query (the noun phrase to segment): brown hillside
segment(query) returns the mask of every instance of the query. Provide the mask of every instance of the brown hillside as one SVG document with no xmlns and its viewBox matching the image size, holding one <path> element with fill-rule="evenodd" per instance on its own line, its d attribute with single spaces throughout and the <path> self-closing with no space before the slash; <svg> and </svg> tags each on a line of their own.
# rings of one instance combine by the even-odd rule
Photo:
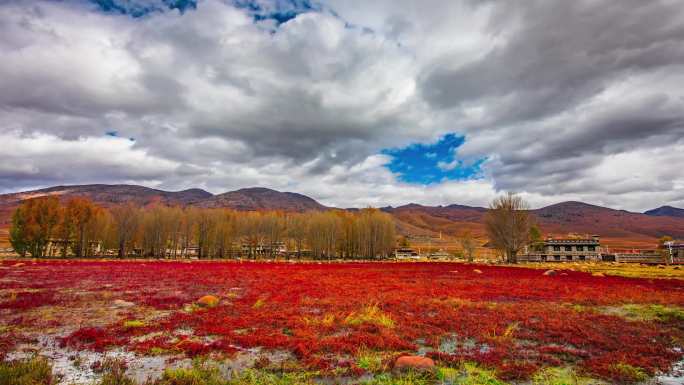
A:
<svg viewBox="0 0 684 385">
<path fill-rule="evenodd" d="M 171 205 L 232 208 L 238 210 L 278 210 L 296 212 L 329 209 L 313 199 L 301 194 L 277 191 L 264 188 L 248 188 L 215 195 L 199 189 L 171 192 L 132 185 L 84 185 L 80 186 L 60 186 L 32 191 L 0 195 L 0 244 L 7 244 L 7 232 L 12 212 L 22 200 L 54 194 L 62 199 L 77 196 L 88 197 L 96 203 L 106 207 L 125 202 L 132 202 L 143 207 L 156 203 Z M 636 213 L 577 202 L 564 202 L 532 211 L 543 233 L 555 235 L 564 235 L 568 233 L 597 234 L 602 237 L 603 243 L 611 247 L 634 247 L 647 248 L 654 247 L 657 237 L 668 235 L 684 240 L 684 217 Z M 457 237 L 467 231 L 483 243 L 486 239 L 483 219 L 487 209 L 460 205 L 438 206 L 422 206 L 415 203 L 394 208 L 388 207 L 382 209 L 394 216 L 399 234 L 406 235 L 441 237 L 445 240 L 455 241 Z"/>
<path fill-rule="evenodd" d="M 261 210 L 280 210 L 294 212 L 301 212 L 313 210 L 325 210 L 327 208 L 308 196 L 296 193 L 288 192 L 280 192 L 275 190 L 264 188 L 247 188 L 216 195 L 196 203 L 195 205 L 200 207 L 219 208 L 230 208 L 238 210 L 246 210 L 250 211 Z"/>
</svg>

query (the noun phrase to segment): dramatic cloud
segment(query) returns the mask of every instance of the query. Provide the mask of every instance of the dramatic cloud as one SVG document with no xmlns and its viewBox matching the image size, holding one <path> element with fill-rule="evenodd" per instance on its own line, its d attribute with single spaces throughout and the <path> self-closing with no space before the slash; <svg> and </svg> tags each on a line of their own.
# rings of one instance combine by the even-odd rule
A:
<svg viewBox="0 0 684 385">
<path fill-rule="evenodd" d="M 170 189 L 201 187 L 217 192 L 257 185 L 305 193 L 329 205 L 348 206 L 457 203 L 483 205 L 503 189 L 521 192 L 536 206 L 572 198 L 637 211 L 664 204 L 684 206 L 684 151 L 684 10 L 677 1 L 420 1 L 302 1 L 298 0 L 218 1 L 94 1 L 0 2 L 0 139 L 5 145 L 0 170 L 0 192 L 57 184 L 129 182 Z"/>
</svg>

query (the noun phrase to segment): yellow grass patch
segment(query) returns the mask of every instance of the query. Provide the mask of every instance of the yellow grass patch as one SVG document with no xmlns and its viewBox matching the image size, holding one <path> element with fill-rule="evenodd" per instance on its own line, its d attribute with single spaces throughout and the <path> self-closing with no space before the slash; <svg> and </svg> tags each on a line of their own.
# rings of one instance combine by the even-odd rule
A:
<svg viewBox="0 0 684 385">
<path fill-rule="evenodd" d="M 364 306 L 360 312 L 353 312 L 345 318 L 344 323 L 352 326 L 367 323 L 373 324 L 384 327 L 390 328 L 394 328 L 394 321 L 389 314 L 383 312 L 377 304 L 369 304 L 371 305 Z"/>
</svg>

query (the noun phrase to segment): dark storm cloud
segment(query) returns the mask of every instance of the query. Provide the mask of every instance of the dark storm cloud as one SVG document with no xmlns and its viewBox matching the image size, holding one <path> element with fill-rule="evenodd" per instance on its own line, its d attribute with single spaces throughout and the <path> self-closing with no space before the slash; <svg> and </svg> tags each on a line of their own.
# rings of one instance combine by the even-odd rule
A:
<svg viewBox="0 0 684 385">
<path fill-rule="evenodd" d="M 485 205 L 500 188 L 522 191 L 537 205 L 564 199 L 583 199 L 619 207 L 644 208 L 655 202 L 681 202 L 684 182 L 676 164 L 684 161 L 684 9 L 677 1 L 444 1 L 380 0 L 372 2 L 259 0 L 246 2 L 206 0 L 181 12 L 168 9 L 166 0 L 127 2 L 128 10 L 154 9 L 140 16 L 79 1 L 0 2 L 0 139 L 14 150 L 5 152 L 0 170 L 0 191 L 57 183 L 133 182 L 175 189 L 201 186 L 216 192 L 253 185 L 300 191 L 339 205 L 400 204 L 410 201 L 439 204 L 464 203 Z M 466 136 L 453 159 L 467 164 L 484 159 L 482 179 L 422 186 L 403 183 L 385 167 L 392 161 L 381 149 L 433 142 L 448 133 Z"/>
<path fill-rule="evenodd" d="M 449 55 L 441 58 L 438 65 L 421 77 L 421 91 L 428 102 L 440 110 L 455 110 L 485 105 L 488 117 L 470 127 L 471 136 L 477 137 L 479 131 L 495 131 L 499 141 L 480 150 L 499 155 L 497 166 L 490 171 L 498 188 L 537 191 L 548 195 L 560 187 L 565 193 L 597 188 L 576 182 L 587 177 L 586 171 L 601 162 L 604 157 L 640 148 L 645 143 L 660 146 L 676 143 L 684 136 L 684 114 L 682 94 L 676 85 L 682 82 L 682 77 L 671 76 L 684 71 L 684 8 L 676 1 L 512 1 L 496 3 L 487 28 L 497 43 L 487 52 L 460 67 L 449 67 Z M 641 82 L 638 87 L 626 87 L 602 99 L 613 88 L 620 89 L 622 84 L 639 78 L 654 80 Z M 670 76 L 672 83 L 661 80 Z"/>
<path fill-rule="evenodd" d="M 636 72 L 655 70 L 659 68 L 682 65 L 684 57 L 684 10 L 678 2 L 655 1 L 646 3 L 641 1 L 510 1 L 498 2 L 489 24 L 489 32 L 503 41 L 481 57 L 459 68 L 449 68 L 449 57 L 445 57 L 444 62 L 424 77 L 421 87 L 427 100 L 437 107 L 448 108 L 492 97 L 514 96 L 516 105 L 525 107 L 507 106 L 496 113 L 502 121 L 535 119 L 567 109 L 602 90 L 608 83 Z"/>
</svg>

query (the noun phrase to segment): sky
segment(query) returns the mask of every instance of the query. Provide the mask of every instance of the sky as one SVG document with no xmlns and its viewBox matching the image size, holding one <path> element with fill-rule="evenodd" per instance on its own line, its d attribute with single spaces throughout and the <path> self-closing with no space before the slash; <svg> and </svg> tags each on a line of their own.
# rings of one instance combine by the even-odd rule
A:
<svg viewBox="0 0 684 385">
<path fill-rule="evenodd" d="M 309 0 L 68 0 L 54 1 L 0 0 L 0 193 L 67 184 L 128 183 L 170 190 L 200 187 L 215 193 L 256 186 L 306 194 L 328 205 L 340 207 L 395 206 L 412 202 L 429 205 L 461 204 L 484 206 L 505 191 L 520 193 L 534 208 L 571 199 L 637 212 L 667 204 L 684 208 L 684 8 L 679 0 L 451 0 Z"/>
</svg>

